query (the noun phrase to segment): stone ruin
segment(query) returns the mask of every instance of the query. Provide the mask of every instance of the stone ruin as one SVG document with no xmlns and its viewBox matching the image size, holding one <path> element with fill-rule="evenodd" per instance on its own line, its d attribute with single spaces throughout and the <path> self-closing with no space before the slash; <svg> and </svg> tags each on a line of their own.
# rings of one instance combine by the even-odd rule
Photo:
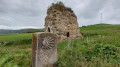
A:
<svg viewBox="0 0 120 67">
<path fill-rule="evenodd" d="M 55 67 L 53 66 L 49 66 L 52 65 L 57 61 L 57 42 L 61 42 L 66 41 L 77 39 L 82 37 L 80 31 L 79 27 L 78 26 L 77 18 L 73 11 L 69 8 L 64 6 L 63 3 L 59 2 L 61 3 L 52 4 L 52 5 L 49 9 L 48 7 L 47 13 L 47 17 L 45 19 L 45 32 L 38 33 L 34 33 L 32 36 L 32 50 L 31 65 L 29 66 L 34 67 Z"/>
<path fill-rule="evenodd" d="M 60 42 L 72 40 L 77 39 L 82 37 L 81 32 L 80 34 L 80 29 L 78 25 L 77 18 L 75 14 L 71 8 L 66 7 L 62 4 L 64 3 L 58 3 L 56 4 L 52 4 L 52 6 L 48 8 L 47 13 L 47 15 L 45 19 L 45 32 L 49 32 L 57 34 L 58 41 Z"/>
</svg>

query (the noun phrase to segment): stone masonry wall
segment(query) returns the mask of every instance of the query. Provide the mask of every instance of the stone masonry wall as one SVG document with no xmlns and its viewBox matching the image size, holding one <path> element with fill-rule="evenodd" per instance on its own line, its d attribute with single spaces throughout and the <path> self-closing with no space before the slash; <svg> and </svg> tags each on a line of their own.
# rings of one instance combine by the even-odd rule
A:
<svg viewBox="0 0 120 67">
<path fill-rule="evenodd" d="M 56 33 L 58 38 L 59 42 L 61 42 L 69 40 L 73 40 L 79 38 L 81 38 L 82 37 L 80 32 L 80 28 L 79 30 L 76 14 L 75 16 L 74 12 L 64 11 L 62 12 L 57 10 L 53 8 L 49 9 L 48 8 L 47 15 L 47 16 L 45 20 L 45 31 L 47 32 Z"/>
</svg>

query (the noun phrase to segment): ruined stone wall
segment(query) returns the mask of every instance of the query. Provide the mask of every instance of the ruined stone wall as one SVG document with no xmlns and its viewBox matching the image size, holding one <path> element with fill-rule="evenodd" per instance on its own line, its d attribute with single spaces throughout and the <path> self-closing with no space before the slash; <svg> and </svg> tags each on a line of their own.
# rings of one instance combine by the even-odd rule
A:
<svg viewBox="0 0 120 67">
<path fill-rule="evenodd" d="M 53 8 L 54 9 L 48 9 L 47 14 L 47 16 L 45 20 L 45 31 L 47 32 L 56 33 L 58 38 L 59 42 L 63 42 L 64 41 L 76 39 L 82 37 L 80 32 L 80 28 L 79 30 L 76 14 L 75 16 L 74 12 L 66 11 L 59 11 Z"/>
</svg>

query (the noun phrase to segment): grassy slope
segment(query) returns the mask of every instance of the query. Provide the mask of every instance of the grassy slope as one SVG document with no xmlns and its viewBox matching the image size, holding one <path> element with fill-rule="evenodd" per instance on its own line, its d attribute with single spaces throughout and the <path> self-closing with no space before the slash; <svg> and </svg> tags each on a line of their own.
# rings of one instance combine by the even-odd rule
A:
<svg viewBox="0 0 120 67">
<path fill-rule="evenodd" d="M 28 39 L 32 38 L 32 34 L 30 33 L 25 33 L 21 34 L 16 34 L 4 35 L 0 35 L 0 42 L 3 41 L 13 41 L 17 40 Z"/>
<path fill-rule="evenodd" d="M 105 66 L 111 67 L 109 66 L 114 66 L 118 67 L 120 64 L 120 30 L 120 26 L 110 25 L 93 25 L 95 26 L 82 27 L 81 29 L 82 35 L 86 36 L 85 37 L 81 39 L 75 40 L 70 42 L 66 42 L 58 44 L 58 60 L 55 64 L 56 66 L 63 67 L 83 67 L 87 66 L 92 67 L 107 67 Z M 6 38 L 4 38 L 9 36 L 10 39 L 7 38 L 7 42 L 9 40 L 17 40 L 13 42 L 12 45 L 5 46 L 1 46 L 0 49 L 0 66 L 3 67 L 29 67 L 31 59 L 31 40 L 27 39 L 28 38 L 32 39 L 31 38 L 31 34 L 23 34 L 20 36 L 21 37 L 14 35 L 0 36 L 0 41 L 6 40 Z M 24 39 L 26 40 L 21 40 L 21 38 Z M 17 36 L 15 37 L 13 39 L 13 36 Z M 1 38 L 2 36 L 2 40 Z M 23 35 L 23 38 L 22 36 Z"/>
<path fill-rule="evenodd" d="M 102 25 L 98 26 L 99 25 L 93 25 L 95 26 L 90 26 L 81 28 L 81 31 L 84 36 L 86 36 L 85 38 L 77 40 L 70 42 L 68 42 L 62 43 L 58 45 L 58 51 L 59 57 L 58 66 L 63 67 L 70 67 L 68 66 L 75 67 L 83 67 L 87 66 L 94 67 L 108 67 L 106 66 L 111 67 L 109 66 L 115 67 L 116 65 L 116 67 L 120 66 L 120 37 L 119 39 L 120 35 L 120 26 L 115 27 L 117 26 Z"/>
</svg>

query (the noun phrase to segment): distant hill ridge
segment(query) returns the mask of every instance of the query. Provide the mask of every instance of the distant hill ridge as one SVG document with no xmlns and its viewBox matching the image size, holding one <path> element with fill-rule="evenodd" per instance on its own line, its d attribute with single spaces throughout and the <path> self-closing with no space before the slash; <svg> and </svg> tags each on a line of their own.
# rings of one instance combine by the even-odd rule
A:
<svg viewBox="0 0 120 67">
<path fill-rule="evenodd" d="M 43 32 L 45 30 L 43 29 L 34 29 L 30 28 L 32 29 L 28 28 L 30 29 L 24 29 L 16 30 L 4 29 L 0 29 L 0 34 L 8 34 L 21 33 L 30 33 L 39 32 Z"/>
<path fill-rule="evenodd" d="M 30 29 L 26 29 L 14 30 L 4 29 L 0 29 L 0 35 L 3 34 L 8 34 L 21 33 L 29 33 L 40 32 L 44 32 L 44 29 L 36 29 L 28 28 Z M 88 26 L 92 26 L 95 27 L 93 26 L 97 27 L 95 26 L 99 27 L 102 26 L 100 27 L 104 26 L 108 27 L 115 26 L 120 26 L 120 24 L 106 24 L 102 23 L 104 24 L 98 24 L 90 25 Z"/>
<path fill-rule="evenodd" d="M 103 24 L 99 24 L 89 25 L 90 26 L 120 26 L 120 24 L 109 24 L 101 23 Z"/>
</svg>

